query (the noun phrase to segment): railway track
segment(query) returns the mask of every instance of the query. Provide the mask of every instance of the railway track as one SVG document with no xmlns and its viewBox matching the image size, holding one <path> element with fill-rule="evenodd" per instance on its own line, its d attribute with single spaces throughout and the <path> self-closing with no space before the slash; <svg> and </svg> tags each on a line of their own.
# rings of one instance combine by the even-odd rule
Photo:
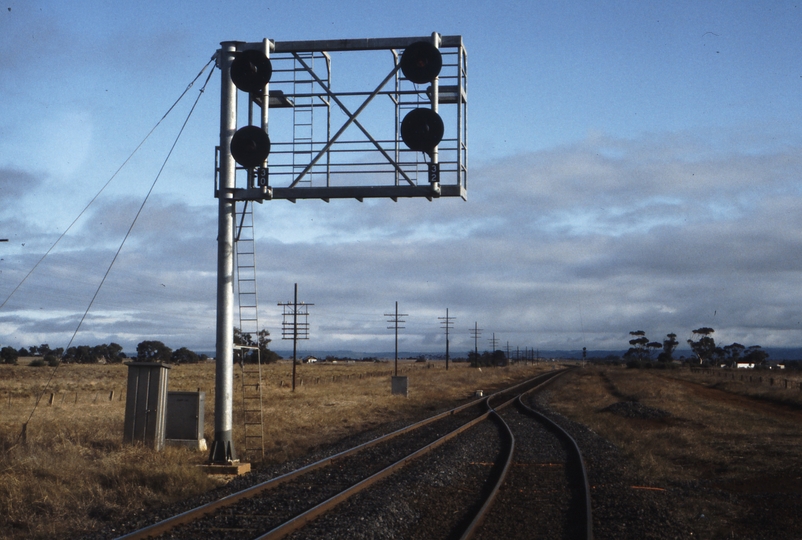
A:
<svg viewBox="0 0 802 540">
<path fill-rule="evenodd" d="M 482 399 L 471 402 L 283 475 L 120 537 L 127 540 L 150 538 L 260 538 L 377 537 L 374 524 L 379 523 L 395 537 L 414 538 L 452 538 L 491 537 L 496 517 L 493 502 L 500 493 L 505 497 L 512 494 L 510 478 L 517 478 L 522 459 L 515 459 L 516 435 L 520 424 L 535 424 L 520 396 L 547 383 L 562 372 L 550 372 Z M 586 508 L 587 535 L 578 537 L 591 538 L 589 497 L 568 488 L 568 523 L 576 523 L 577 509 Z M 526 446 L 538 442 L 525 438 Z M 574 461 L 566 456 L 563 466 Z M 404 468 L 404 474 L 393 474 Z"/>
</svg>

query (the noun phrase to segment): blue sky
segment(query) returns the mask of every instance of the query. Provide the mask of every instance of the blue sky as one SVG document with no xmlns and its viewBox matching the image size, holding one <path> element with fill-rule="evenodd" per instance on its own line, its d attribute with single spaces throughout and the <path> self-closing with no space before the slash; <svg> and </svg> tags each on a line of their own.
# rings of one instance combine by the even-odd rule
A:
<svg viewBox="0 0 802 540">
<path fill-rule="evenodd" d="M 510 347 L 616 349 L 627 347 L 628 331 L 642 329 L 655 341 L 674 331 L 683 342 L 694 328 L 711 325 L 720 344 L 799 346 L 802 337 L 800 227 L 802 42 L 798 39 L 802 8 L 791 2 L 402 2 L 53 2 L 9 1 L 0 10 L 0 201 L 0 284 L 1 303 L 138 145 L 224 41 L 298 40 L 462 34 L 469 55 L 469 200 L 401 200 L 268 202 L 257 207 L 260 315 L 281 349 L 279 303 L 288 300 L 297 281 L 302 299 L 313 303 L 309 349 L 390 350 L 393 338 L 384 317 L 398 301 L 408 320 L 400 344 L 407 350 L 442 351 L 445 341 L 437 320 L 447 309 L 456 319 L 451 351 L 472 349 L 468 329 L 478 322 L 486 349 L 492 334 Z M 214 152 L 219 130 L 219 76 L 216 72 L 77 337 L 76 343 L 119 342 L 130 351 L 143 338 L 203 350 L 214 349 L 216 199 L 212 197 Z M 189 110 L 205 75 L 54 250 L 0 310 L 0 345 L 67 344 Z M 366 74 L 339 69 L 337 78 L 358 81 Z"/>
</svg>

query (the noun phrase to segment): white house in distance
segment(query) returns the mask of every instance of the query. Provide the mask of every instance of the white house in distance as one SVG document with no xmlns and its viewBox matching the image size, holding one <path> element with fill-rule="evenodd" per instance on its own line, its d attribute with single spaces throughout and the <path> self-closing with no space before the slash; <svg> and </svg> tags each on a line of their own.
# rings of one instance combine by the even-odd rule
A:
<svg viewBox="0 0 802 540">
<path fill-rule="evenodd" d="M 736 361 L 735 366 L 738 369 L 754 369 L 755 365 L 754 362 L 742 361 Z"/>
<path fill-rule="evenodd" d="M 312 356 L 308 356 L 302 359 L 303 364 L 304 363 L 317 363 L 318 359 L 316 357 Z"/>
</svg>

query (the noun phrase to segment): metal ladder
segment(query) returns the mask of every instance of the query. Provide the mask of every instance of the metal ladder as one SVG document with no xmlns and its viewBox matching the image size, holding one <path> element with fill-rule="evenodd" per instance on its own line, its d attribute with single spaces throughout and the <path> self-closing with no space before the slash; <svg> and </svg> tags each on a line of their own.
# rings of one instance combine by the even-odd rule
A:
<svg viewBox="0 0 802 540">
<path fill-rule="evenodd" d="M 244 454 L 262 457 L 264 453 L 262 398 L 262 379 L 261 358 L 258 342 L 259 325 L 258 320 L 258 300 L 256 278 L 253 202 L 249 201 L 237 202 L 236 213 L 235 255 L 239 313 L 239 329 L 244 334 L 250 334 L 256 346 L 244 345 L 235 345 L 235 349 L 239 349 L 243 402 L 242 411 L 244 434 Z M 246 363 L 241 359 L 255 352 L 257 363 Z"/>
<path fill-rule="evenodd" d="M 305 68 L 301 67 L 300 62 L 296 62 L 293 71 L 293 93 L 295 97 L 295 104 L 292 110 L 293 114 L 293 150 L 292 154 L 293 166 L 293 178 L 297 177 L 311 161 L 313 156 L 314 134 L 314 97 L 315 83 Z M 315 53 L 298 53 L 297 58 L 301 59 L 314 70 Z M 311 184 L 312 176 L 311 171 L 302 182 Z"/>
</svg>

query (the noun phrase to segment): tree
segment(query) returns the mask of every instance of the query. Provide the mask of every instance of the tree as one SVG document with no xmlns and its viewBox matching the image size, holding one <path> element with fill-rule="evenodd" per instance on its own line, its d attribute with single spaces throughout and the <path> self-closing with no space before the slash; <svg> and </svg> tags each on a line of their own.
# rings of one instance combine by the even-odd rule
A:
<svg viewBox="0 0 802 540">
<path fill-rule="evenodd" d="M 270 350 L 268 346 L 271 341 L 269 330 L 265 329 L 259 330 L 257 334 L 257 341 L 254 342 L 253 337 L 250 333 L 242 332 L 240 328 L 234 327 L 234 344 L 252 347 L 258 347 L 262 363 L 272 363 L 281 358 L 278 354 Z M 258 358 L 256 350 L 248 350 L 250 349 L 238 350 L 235 349 L 234 362 L 256 363 Z"/>
<path fill-rule="evenodd" d="M 5 364 L 17 365 L 17 362 L 19 354 L 17 350 L 10 346 L 4 346 L 0 351 L 0 359 L 4 365 Z"/>
<path fill-rule="evenodd" d="M 137 346 L 137 360 L 142 361 L 158 362 L 165 363 L 169 362 L 171 358 L 172 350 L 161 342 L 159 341 L 142 341 Z"/>
<path fill-rule="evenodd" d="M 106 361 L 109 363 L 120 363 L 127 358 L 126 354 L 123 351 L 123 346 L 113 342 L 106 346 Z"/>
<path fill-rule="evenodd" d="M 746 353 L 744 357 L 744 360 L 750 363 L 754 363 L 755 366 L 761 366 L 766 364 L 769 356 L 769 354 L 765 351 L 758 345 L 754 345 L 746 349 Z"/>
<path fill-rule="evenodd" d="M 64 348 L 59 347 L 55 349 L 51 349 L 47 344 L 40 346 L 39 350 L 43 357 L 43 361 L 49 365 L 54 367 L 60 363 L 64 354 Z"/>
<path fill-rule="evenodd" d="M 738 343 L 733 343 L 718 349 L 721 360 L 729 367 L 735 367 L 735 365 L 741 358 L 742 354 L 746 348 L 742 345 Z"/>
<path fill-rule="evenodd" d="M 696 354 L 700 364 L 702 364 L 710 360 L 716 348 L 714 339 L 710 335 L 714 333 L 714 329 L 707 327 L 703 327 L 692 331 L 694 336 L 698 335 L 701 336 L 698 340 L 688 339 L 687 342 L 690 346 L 692 351 Z"/>
<path fill-rule="evenodd" d="M 182 347 L 172 353 L 171 358 L 172 362 L 178 365 L 182 363 L 196 363 L 200 362 L 200 358 L 198 354 L 191 350 L 185 347 Z"/>
<path fill-rule="evenodd" d="M 651 349 L 655 350 L 662 349 L 663 345 L 659 342 L 654 341 L 656 342 L 650 342 L 646 344 L 647 349 Z M 652 352 L 648 350 L 648 354 L 650 361 L 652 358 Z"/>
<path fill-rule="evenodd" d="M 281 356 L 269 349 L 269 344 L 272 340 L 269 331 L 266 329 L 261 329 L 258 334 L 258 345 L 260 350 L 262 363 L 273 363 L 282 358 Z"/>
<path fill-rule="evenodd" d="M 38 347 L 34 345 L 29 347 L 29 351 L 31 356 L 45 356 L 50 352 L 50 348 L 48 344 L 43 344 Z"/>
<path fill-rule="evenodd" d="M 497 350 L 492 353 L 492 365 L 497 366 L 503 367 L 508 365 L 508 360 L 504 351 L 502 350 Z"/>
<path fill-rule="evenodd" d="M 673 333 L 669 333 L 663 341 L 662 346 L 662 352 L 658 356 L 658 361 L 663 362 L 671 362 L 673 359 L 673 353 L 676 349 L 679 343 L 676 339 L 677 335 Z"/>
<path fill-rule="evenodd" d="M 624 356 L 627 357 L 636 357 L 638 361 L 643 361 L 644 356 L 647 354 L 647 347 L 649 343 L 649 340 L 646 336 L 645 331 L 639 330 L 635 331 L 631 331 L 629 334 L 635 337 L 628 341 L 631 347 Z"/>
<path fill-rule="evenodd" d="M 87 345 L 82 345 L 80 346 L 74 346 L 68 348 L 62 358 L 62 361 L 66 363 L 76 363 L 83 364 L 96 363 L 97 359 L 92 352 L 92 348 Z"/>
</svg>

